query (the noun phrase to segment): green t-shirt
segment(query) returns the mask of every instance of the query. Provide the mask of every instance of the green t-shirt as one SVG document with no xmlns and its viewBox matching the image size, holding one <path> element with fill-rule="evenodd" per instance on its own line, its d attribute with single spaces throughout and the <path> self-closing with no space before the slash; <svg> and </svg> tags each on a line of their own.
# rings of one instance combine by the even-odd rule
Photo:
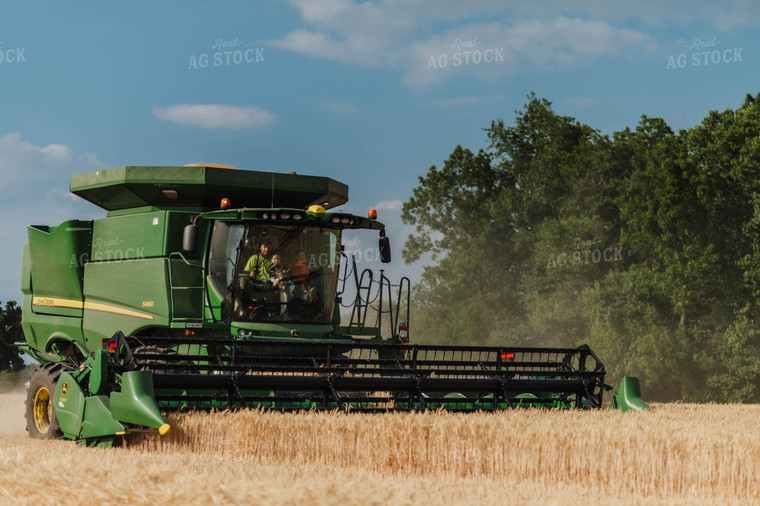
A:
<svg viewBox="0 0 760 506">
<path fill-rule="evenodd" d="M 256 280 L 269 280 L 270 278 L 269 270 L 272 264 L 271 261 L 259 253 L 250 257 L 244 268 L 244 271 L 251 271 L 258 268 L 258 271 L 256 275 Z"/>
</svg>

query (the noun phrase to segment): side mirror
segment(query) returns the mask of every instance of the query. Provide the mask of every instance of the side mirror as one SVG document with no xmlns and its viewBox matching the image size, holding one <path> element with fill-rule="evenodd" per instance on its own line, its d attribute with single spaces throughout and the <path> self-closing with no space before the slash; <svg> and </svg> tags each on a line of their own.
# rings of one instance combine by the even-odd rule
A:
<svg viewBox="0 0 760 506">
<path fill-rule="evenodd" d="M 381 232 L 382 235 L 379 238 L 379 251 L 382 264 L 383 263 L 391 263 L 391 248 L 389 238 Z"/>
<path fill-rule="evenodd" d="M 183 237 L 183 250 L 186 252 L 191 253 L 196 251 L 197 246 L 198 230 L 198 226 L 194 224 L 189 224 L 184 228 Z"/>
</svg>

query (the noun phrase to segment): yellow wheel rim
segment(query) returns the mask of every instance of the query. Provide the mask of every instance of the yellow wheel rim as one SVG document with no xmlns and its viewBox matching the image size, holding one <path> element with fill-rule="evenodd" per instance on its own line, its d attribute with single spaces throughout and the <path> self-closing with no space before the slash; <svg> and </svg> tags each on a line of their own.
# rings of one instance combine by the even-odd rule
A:
<svg viewBox="0 0 760 506">
<path fill-rule="evenodd" d="M 52 406 L 50 392 L 44 387 L 39 389 L 36 393 L 34 401 L 34 423 L 39 433 L 44 434 L 49 430 L 52 416 Z"/>
</svg>

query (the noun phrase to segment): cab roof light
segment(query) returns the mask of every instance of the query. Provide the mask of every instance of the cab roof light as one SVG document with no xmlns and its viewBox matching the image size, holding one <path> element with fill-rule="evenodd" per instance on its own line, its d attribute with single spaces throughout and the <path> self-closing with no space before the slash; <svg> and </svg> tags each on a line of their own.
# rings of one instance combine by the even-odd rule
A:
<svg viewBox="0 0 760 506">
<path fill-rule="evenodd" d="M 371 208 L 368 213 L 368 218 L 371 220 L 376 220 L 377 218 L 377 213 L 376 209 L 372 208 Z"/>
<path fill-rule="evenodd" d="M 310 216 L 317 217 L 321 214 L 325 214 L 325 208 L 319 205 L 311 205 L 307 210 L 307 214 L 312 215 Z"/>
<path fill-rule="evenodd" d="M 227 198 L 222 198 L 221 202 L 220 203 L 220 207 L 222 210 L 226 210 L 230 208 L 231 206 L 230 200 Z"/>
</svg>

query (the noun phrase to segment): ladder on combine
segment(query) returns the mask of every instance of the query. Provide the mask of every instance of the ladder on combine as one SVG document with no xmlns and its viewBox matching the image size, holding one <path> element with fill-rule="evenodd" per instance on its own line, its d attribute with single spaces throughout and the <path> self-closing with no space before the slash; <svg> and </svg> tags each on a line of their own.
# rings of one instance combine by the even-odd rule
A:
<svg viewBox="0 0 760 506">
<path fill-rule="evenodd" d="M 349 325 L 345 329 L 349 335 L 370 335 L 388 337 L 383 335 L 383 316 L 387 314 L 387 319 L 390 329 L 390 338 L 395 342 L 399 342 L 399 325 L 403 324 L 408 332 L 411 290 L 410 281 L 407 277 L 402 277 L 398 285 L 393 285 L 385 275 L 384 270 L 380 269 L 380 279 L 375 282 L 373 270 L 365 268 L 359 276 L 354 259 L 352 257 L 353 262 L 352 269 L 356 290 Z M 367 318 L 371 308 L 377 315 L 374 326 L 367 326 Z M 397 289 L 394 304 L 393 288 Z M 408 334 L 403 339 L 408 343 Z"/>
<path fill-rule="evenodd" d="M 169 279 L 172 314 L 173 320 L 179 322 L 202 321 L 204 314 L 204 297 L 205 289 L 204 284 L 205 270 L 202 265 L 189 261 L 182 253 L 174 252 L 169 255 L 168 260 Z"/>
</svg>

